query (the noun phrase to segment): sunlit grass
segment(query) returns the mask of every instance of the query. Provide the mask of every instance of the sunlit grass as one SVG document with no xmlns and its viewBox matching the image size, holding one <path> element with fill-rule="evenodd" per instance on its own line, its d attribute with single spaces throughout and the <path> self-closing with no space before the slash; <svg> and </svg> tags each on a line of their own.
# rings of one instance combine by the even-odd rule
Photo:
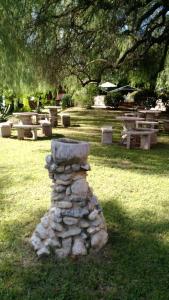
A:
<svg viewBox="0 0 169 300">
<path fill-rule="evenodd" d="M 88 181 L 101 202 L 108 227 L 109 235 L 109 243 L 99 254 L 75 260 L 69 259 L 62 262 L 55 262 L 53 257 L 46 260 L 38 260 L 27 242 L 40 218 L 48 208 L 50 204 L 50 187 L 51 183 L 46 170 L 44 169 L 45 157 L 50 151 L 50 140 L 41 138 L 36 141 L 17 141 L 15 131 L 11 139 L 0 139 L 1 150 L 0 163 L 0 264 L 0 300 L 42 300 L 64 299 L 69 300 L 104 299 L 141 300 L 145 299 L 150 300 L 168 299 L 169 263 L 168 255 L 169 251 L 169 197 L 169 135 L 160 132 L 159 144 L 150 151 L 134 150 L 128 150 L 118 144 L 120 138 L 121 124 L 115 120 L 115 115 L 121 112 L 103 111 L 87 111 L 75 109 L 70 111 L 72 127 L 65 129 L 60 126 L 54 130 L 54 138 L 64 136 L 89 141 L 91 145 L 89 160 L 92 168 L 88 175 Z M 101 136 L 100 128 L 105 124 L 113 124 L 113 138 L 114 144 L 108 146 L 100 144 Z"/>
</svg>

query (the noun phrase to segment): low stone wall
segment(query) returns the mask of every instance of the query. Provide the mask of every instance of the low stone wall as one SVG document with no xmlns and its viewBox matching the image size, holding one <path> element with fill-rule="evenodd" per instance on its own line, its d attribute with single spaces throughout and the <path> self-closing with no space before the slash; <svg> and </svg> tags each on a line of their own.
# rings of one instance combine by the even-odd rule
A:
<svg viewBox="0 0 169 300">
<path fill-rule="evenodd" d="M 89 153 L 89 143 L 65 139 L 52 140 L 52 154 L 46 157 L 46 167 L 49 172 L 49 176 L 52 180 L 51 206 L 48 212 L 41 218 L 41 222 L 37 226 L 31 238 L 31 243 L 38 256 L 49 255 L 53 251 L 59 259 L 70 255 L 73 256 L 86 255 L 91 251 L 98 251 L 106 244 L 108 237 L 105 221 L 99 204 L 97 198 L 93 193 L 86 179 L 87 172 L 91 169 L 87 161 L 87 157 Z"/>
</svg>

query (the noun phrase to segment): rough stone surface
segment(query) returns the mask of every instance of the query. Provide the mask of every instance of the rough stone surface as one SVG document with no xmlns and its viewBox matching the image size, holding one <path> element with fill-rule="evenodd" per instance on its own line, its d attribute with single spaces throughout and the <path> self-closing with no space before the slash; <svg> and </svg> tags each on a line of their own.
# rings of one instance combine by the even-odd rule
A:
<svg viewBox="0 0 169 300">
<path fill-rule="evenodd" d="M 62 237 L 64 239 L 68 237 L 74 236 L 80 234 L 81 233 L 81 229 L 78 227 L 73 226 L 75 227 L 73 227 L 72 225 L 72 228 L 64 232 L 58 233 L 57 235 L 58 237 Z"/>
<path fill-rule="evenodd" d="M 81 219 L 79 225 L 81 228 L 88 228 L 90 226 L 89 222 L 84 219 Z"/>
<path fill-rule="evenodd" d="M 108 235 L 106 231 L 102 230 L 98 232 L 92 236 L 91 240 L 91 244 L 92 248 L 99 250 L 106 244 L 108 237 Z"/>
<path fill-rule="evenodd" d="M 69 217 L 65 217 L 64 216 L 63 221 L 66 225 L 74 225 L 78 223 L 78 219 L 76 218 Z"/>
<path fill-rule="evenodd" d="M 41 218 L 41 222 L 37 225 L 31 237 L 30 242 L 39 257 L 49 255 L 51 252 L 56 254 L 56 258 L 61 259 L 70 256 L 77 256 L 86 255 L 91 252 L 98 251 L 104 246 L 108 239 L 107 230 L 103 214 L 97 198 L 93 193 L 93 191 L 86 181 L 87 171 L 90 170 L 90 166 L 87 162 L 87 158 L 89 151 L 89 144 L 85 142 L 74 141 L 65 139 L 52 140 L 52 155 L 48 155 L 46 158 L 46 167 L 52 180 L 51 206 L 46 214 Z"/>
<path fill-rule="evenodd" d="M 86 160 L 89 153 L 89 144 L 86 142 L 82 142 L 76 141 L 69 139 L 61 139 L 57 140 L 52 140 L 51 148 L 52 150 L 52 156 L 53 160 L 59 163 L 71 164 L 69 163 L 71 162 L 78 163 Z"/>
<path fill-rule="evenodd" d="M 74 208 L 76 209 L 71 209 L 62 211 L 62 216 L 68 216 L 78 218 L 78 217 L 80 218 L 89 214 L 89 211 L 85 208 Z"/>
<path fill-rule="evenodd" d="M 47 256 L 51 253 L 50 252 L 48 248 L 44 246 L 45 247 L 43 247 L 37 251 L 37 253 L 38 257 Z"/>
<path fill-rule="evenodd" d="M 72 203 L 67 201 L 61 201 L 59 202 L 55 202 L 55 206 L 59 208 L 63 208 L 66 209 L 67 208 L 68 209 L 72 207 Z"/>
<path fill-rule="evenodd" d="M 56 193 L 61 193 L 65 191 L 66 189 L 66 187 L 61 185 L 57 185 L 59 186 L 54 186 L 54 191 L 58 192 Z"/>
<path fill-rule="evenodd" d="M 79 171 L 80 169 L 80 165 L 78 164 L 73 164 L 72 166 L 72 170 L 75 171 Z"/>
<path fill-rule="evenodd" d="M 80 179 L 76 181 L 71 185 L 71 189 L 72 193 L 76 194 L 83 197 L 87 196 L 88 188 L 88 184 L 85 179 Z"/>
<path fill-rule="evenodd" d="M 88 215 L 89 220 L 93 221 L 91 220 L 95 220 L 98 214 L 98 210 L 94 209 L 89 215 L 89 217 Z"/>
<path fill-rule="evenodd" d="M 75 237 L 74 242 L 72 249 L 72 254 L 76 256 L 79 255 L 77 256 L 81 255 L 85 255 L 87 254 L 87 250 L 85 246 L 84 241 L 82 238 L 76 238 Z"/>
</svg>

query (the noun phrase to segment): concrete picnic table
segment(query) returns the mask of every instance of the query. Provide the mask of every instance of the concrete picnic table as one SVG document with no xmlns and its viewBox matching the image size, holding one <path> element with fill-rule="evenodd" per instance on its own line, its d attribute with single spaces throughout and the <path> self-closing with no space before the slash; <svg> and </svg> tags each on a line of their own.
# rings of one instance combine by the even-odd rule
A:
<svg viewBox="0 0 169 300">
<path fill-rule="evenodd" d="M 115 119 L 123 122 L 123 129 L 121 138 L 121 142 L 122 144 L 126 144 L 127 142 L 127 136 L 126 132 L 130 130 L 135 130 L 136 128 L 136 121 L 141 121 L 145 120 L 144 118 L 136 117 L 121 116 L 117 116 L 119 117 L 115 117 L 117 118 Z"/>
<path fill-rule="evenodd" d="M 20 121 L 20 124 L 25 125 L 32 125 L 32 118 L 33 116 L 37 116 L 39 114 L 35 112 L 15 112 L 17 113 L 13 113 L 13 116 L 17 117 Z M 32 133 L 30 129 L 25 129 L 24 132 L 24 136 L 27 137 L 32 137 Z"/>
<path fill-rule="evenodd" d="M 158 117 L 161 112 L 160 110 L 140 110 L 137 112 L 141 115 L 139 116 L 143 116 L 144 115 L 146 120 L 150 120 L 154 121 L 156 117 Z"/>
<path fill-rule="evenodd" d="M 58 115 L 57 117 L 58 109 L 61 109 L 61 106 L 45 106 L 44 108 L 49 110 L 49 119 L 51 123 L 52 127 L 57 127 L 58 121 L 57 122 Z"/>
<path fill-rule="evenodd" d="M 136 121 L 136 129 L 139 128 L 150 128 L 155 129 L 153 128 L 158 127 L 159 123 L 158 121 Z"/>
<path fill-rule="evenodd" d="M 151 129 L 149 130 L 142 130 L 136 129 L 138 130 L 129 130 L 126 132 L 127 138 L 127 149 L 130 149 L 131 147 L 132 136 L 133 137 L 137 137 L 137 135 L 140 139 L 140 148 L 144 150 L 149 150 L 151 146 L 152 142 L 151 144 L 151 138 L 153 134 L 153 133 Z"/>
<path fill-rule="evenodd" d="M 145 119 L 140 117 L 136 117 L 130 116 L 132 117 L 124 116 L 119 116 L 115 118 L 117 119 L 116 120 L 122 121 L 123 123 L 123 129 L 126 130 L 131 130 L 136 128 L 136 121 L 144 121 Z"/>
</svg>

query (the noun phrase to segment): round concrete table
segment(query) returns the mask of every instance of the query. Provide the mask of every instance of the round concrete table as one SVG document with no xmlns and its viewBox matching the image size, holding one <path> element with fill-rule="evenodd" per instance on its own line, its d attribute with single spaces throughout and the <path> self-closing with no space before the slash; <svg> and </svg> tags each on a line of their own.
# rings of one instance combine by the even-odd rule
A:
<svg viewBox="0 0 169 300">
<path fill-rule="evenodd" d="M 150 120 L 154 121 L 159 115 L 161 112 L 160 110 L 140 110 L 137 112 L 141 115 L 139 116 L 144 116 L 146 120 Z"/>
<path fill-rule="evenodd" d="M 51 123 L 52 127 L 57 127 L 58 122 L 58 118 L 57 113 L 58 113 L 58 109 L 62 109 L 61 108 L 60 106 L 45 106 L 44 108 L 49 110 L 49 120 Z"/>
<path fill-rule="evenodd" d="M 20 121 L 20 124 L 27 125 L 32 125 L 32 118 L 33 116 L 37 116 L 39 114 L 35 112 L 15 112 L 17 113 L 13 113 L 13 116 L 17 117 Z M 24 132 L 24 136 L 27 137 L 32 137 L 32 133 L 30 129 L 25 129 Z"/>
</svg>

